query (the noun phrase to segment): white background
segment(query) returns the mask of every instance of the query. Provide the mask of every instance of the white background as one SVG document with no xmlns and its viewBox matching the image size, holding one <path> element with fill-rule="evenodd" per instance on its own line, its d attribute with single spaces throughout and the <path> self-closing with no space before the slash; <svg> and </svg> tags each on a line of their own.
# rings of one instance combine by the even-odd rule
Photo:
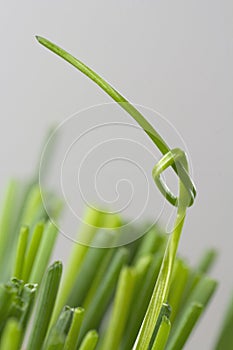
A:
<svg viewBox="0 0 233 350">
<path fill-rule="evenodd" d="M 231 0 L 186 0 L 168 1 L 164 0 L 76 1 L 42 0 L 0 1 L 0 91 L 1 101 L 0 105 L 1 125 L 0 131 L 1 193 L 10 176 L 29 176 L 35 164 L 43 137 L 48 127 L 54 122 L 59 122 L 76 111 L 94 104 L 108 102 L 109 98 L 93 84 L 38 45 L 34 38 L 35 33 L 45 36 L 68 49 L 96 70 L 134 102 L 156 109 L 172 122 L 185 140 L 191 156 L 195 182 L 198 189 L 198 196 L 194 207 L 190 210 L 179 250 L 194 264 L 206 246 L 218 247 L 220 257 L 212 274 L 220 280 L 220 287 L 209 309 L 187 345 L 187 349 L 211 349 L 227 299 L 233 286 L 232 265 L 233 261 L 232 252 L 233 233 L 232 228 L 232 181 L 233 177 L 232 156 L 232 142 L 233 47 L 232 43 L 233 23 L 233 5 Z M 56 253 L 57 257 L 64 256 L 71 243 L 61 235 Z"/>
</svg>

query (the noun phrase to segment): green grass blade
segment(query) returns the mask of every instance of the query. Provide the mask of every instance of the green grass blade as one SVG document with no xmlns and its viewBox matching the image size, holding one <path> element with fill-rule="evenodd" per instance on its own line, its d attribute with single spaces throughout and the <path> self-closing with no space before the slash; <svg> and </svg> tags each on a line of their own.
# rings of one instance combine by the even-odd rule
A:
<svg viewBox="0 0 233 350">
<path fill-rule="evenodd" d="M 155 284 L 157 279 L 161 264 L 162 260 L 162 256 L 156 255 L 153 260 L 144 278 L 143 284 L 141 284 L 141 287 L 138 293 L 134 296 L 133 305 L 133 312 L 131 312 L 127 325 L 122 346 L 122 350 L 127 350 L 132 348 L 137 336 L 144 318 Z"/>
<path fill-rule="evenodd" d="M 84 315 L 84 309 L 80 307 L 79 307 L 75 309 L 74 308 L 73 316 L 70 328 L 68 333 L 66 339 L 64 346 L 64 350 L 75 350 L 77 349 L 78 339 L 82 323 Z"/>
<path fill-rule="evenodd" d="M 154 254 L 157 252 L 165 249 L 165 244 L 167 240 L 167 236 L 164 234 L 162 234 L 160 229 L 156 226 L 154 226 L 146 233 L 142 239 L 142 241 L 136 254 L 134 260 L 134 262 L 138 261 L 141 257 L 146 256 L 150 254 Z"/>
<path fill-rule="evenodd" d="M 175 319 L 180 307 L 184 293 L 185 287 L 187 283 L 189 274 L 189 268 L 182 259 L 177 259 L 175 263 L 175 266 L 173 274 L 171 286 L 170 291 L 168 298 L 168 301 L 171 306 L 172 311 L 171 313 L 170 320 L 172 324 Z"/>
<path fill-rule="evenodd" d="M 11 264 L 9 267 L 10 260 L 12 253 L 12 243 L 14 239 L 15 231 L 14 233 L 16 224 L 14 218 L 16 216 L 16 206 L 18 194 L 18 186 L 17 181 L 11 180 L 8 185 L 4 197 L 0 214 L 0 280 L 5 281 L 8 277 L 8 273 L 11 273 L 10 268 L 11 270 Z M 13 248 L 15 248 L 15 244 L 13 244 Z"/>
<path fill-rule="evenodd" d="M 23 266 L 25 257 L 25 254 L 28 242 L 29 228 L 26 226 L 22 226 L 20 230 L 17 248 L 16 255 L 15 263 L 14 265 L 13 276 L 19 279 L 23 278 L 22 277 Z"/>
<path fill-rule="evenodd" d="M 107 248 L 98 248 L 90 247 L 88 250 L 74 284 L 73 289 L 70 296 L 68 300 L 68 304 L 74 307 L 76 306 L 83 305 L 84 300 L 87 293 L 91 286 L 95 276 L 101 264 L 108 252 Z M 112 232 L 99 231 L 96 235 L 93 241 L 93 245 L 99 247 L 105 247 L 112 243 L 115 237 L 114 233 Z"/>
<path fill-rule="evenodd" d="M 28 321 L 29 320 L 33 305 L 37 289 L 37 285 L 35 284 L 25 284 L 23 288 L 22 295 L 21 294 L 22 300 L 26 306 L 25 311 L 22 315 L 20 319 L 20 322 L 23 332 L 25 331 Z"/>
<path fill-rule="evenodd" d="M 61 348 L 62 350 L 65 344 L 66 336 L 68 332 L 70 326 L 73 313 L 73 308 L 72 310 L 69 306 L 65 306 L 62 311 L 56 323 L 51 329 L 45 341 L 43 349 L 46 350 L 56 349 L 55 345 L 56 346 L 60 349 Z"/>
<path fill-rule="evenodd" d="M 19 322 L 14 319 L 9 319 L 8 322 L 7 322 L 3 332 L 0 344 L 0 350 L 18 350 L 20 346 L 21 342 L 21 328 Z"/>
<path fill-rule="evenodd" d="M 168 345 L 167 350 L 178 350 L 182 349 L 186 342 L 189 336 L 197 322 L 201 314 L 203 309 L 203 305 L 202 304 L 193 302 L 182 314 L 182 317 L 176 330 L 169 341 Z"/>
<path fill-rule="evenodd" d="M 39 250 L 39 247 L 41 240 L 44 228 L 44 223 L 41 222 L 37 223 L 33 231 L 30 243 L 29 244 L 24 261 L 23 267 L 22 278 L 24 282 L 28 282 L 35 259 Z"/>
<path fill-rule="evenodd" d="M 198 271 L 204 274 L 204 273 L 208 273 L 215 262 L 217 257 L 217 251 L 214 249 L 210 249 L 205 252 L 199 263 L 197 267 L 197 271 Z"/>
<path fill-rule="evenodd" d="M 96 294 L 88 308 L 85 312 L 83 323 L 80 334 L 81 340 L 85 334 L 91 329 L 96 329 L 98 328 L 113 294 L 119 277 L 120 272 L 122 268 L 126 262 L 128 258 L 128 250 L 124 248 L 120 248 L 116 253 L 111 263 L 101 284 L 99 289 L 98 289 Z"/>
<path fill-rule="evenodd" d="M 98 340 L 98 333 L 96 331 L 92 330 L 90 331 L 89 331 L 83 340 L 79 349 L 80 350 L 94 350 L 96 347 Z"/>
<path fill-rule="evenodd" d="M 166 316 L 163 316 L 158 332 L 152 347 L 152 350 L 164 350 L 168 339 L 171 327 L 171 324 L 169 320 Z"/>
<path fill-rule="evenodd" d="M 31 227 L 35 223 L 36 219 L 40 220 L 39 219 L 43 218 L 43 214 L 42 214 L 40 218 L 39 217 L 39 213 L 45 213 L 44 208 L 42 201 L 41 193 L 40 188 L 39 189 L 38 185 L 35 185 L 30 188 L 30 192 L 28 193 L 27 198 L 21 219 L 21 225 L 26 225 Z"/>
<path fill-rule="evenodd" d="M 135 273 L 134 268 L 126 267 L 122 269 L 119 279 L 114 301 L 113 308 L 106 333 L 106 336 L 101 350 L 118 350 L 120 347 L 121 340 L 124 330 L 130 309 L 130 307 L 134 290 L 135 282 Z"/>
<path fill-rule="evenodd" d="M 29 279 L 30 284 L 31 283 L 40 283 L 47 267 L 49 262 L 54 245 L 57 237 L 58 231 L 54 224 L 50 222 L 48 222 L 42 237 L 40 245 L 39 244 L 39 249 L 36 255 L 32 269 Z"/>
<path fill-rule="evenodd" d="M 94 71 L 89 68 L 83 63 L 67 52 L 61 48 L 56 45 L 52 43 L 48 40 L 39 36 L 36 36 L 38 42 L 62 58 L 79 70 L 88 77 L 100 87 L 116 102 L 131 115 L 144 130 L 157 146 L 164 155 L 170 150 L 167 144 L 136 108 L 132 105 L 118 92 L 98 75 Z"/>
<path fill-rule="evenodd" d="M 96 272 L 96 274 L 92 283 L 87 293 L 84 301 L 83 306 L 85 310 L 87 309 L 94 298 L 99 288 L 103 281 L 109 266 L 112 260 L 115 253 L 116 253 L 116 249 L 112 248 L 110 249 L 108 249 L 107 253 L 102 262 L 101 265 Z"/>
<path fill-rule="evenodd" d="M 54 312 L 51 323 L 53 324 L 56 320 L 61 310 L 67 302 L 69 296 L 72 290 L 78 273 L 84 260 L 86 254 L 88 250 L 88 246 L 75 243 L 73 246 L 64 275 L 61 286 L 59 290 L 57 301 L 54 310 Z M 96 233 L 98 228 L 103 226 L 104 215 L 101 211 L 95 210 L 91 208 L 87 208 L 83 221 L 83 226 L 80 228 L 79 235 L 81 242 L 83 237 L 85 242 L 90 244 L 94 237 Z"/>
<path fill-rule="evenodd" d="M 220 333 L 218 336 L 218 338 L 216 344 L 214 348 L 216 350 L 222 350 L 222 349 L 226 350 L 230 350 L 232 349 L 233 339 L 233 331 L 232 333 L 233 327 L 233 296 L 227 308 L 225 318 L 223 322 L 222 326 L 220 329 Z"/>
<path fill-rule="evenodd" d="M 165 155 L 171 151 L 169 147 L 163 139 L 159 134 L 153 127 L 135 107 L 130 103 L 117 91 L 102 78 L 92 70 L 80 61 L 70 54 L 61 48 L 54 44 L 48 40 L 39 36 L 35 36 L 38 42 L 62 58 L 68 62 L 88 77 L 94 82 L 101 88 L 130 115 L 138 123 L 153 142 L 156 145 L 163 155 Z M 180 163 L 177 170 L 177 164 L 173 163 L 172 166 L 174 170 L 182 181 L 184 185 L 188 180 L 189 184 L 188 186 L 192 194 L 189 201 L 188 206 L 192 205 L 193 202 L 196 195 L 196 190 L 194 185 L 190 177 L 187 173 L 185 168 Z M 165 195 L 165 198 L 170 201 L 169 196 Z"/>
<path fill-rule="evenodd" d="M 52 313 L 58 290 L 61 277 L 62 270 L 62 266 L 61 262 L 56 262 L 50 266 L 45 274 L 39 294 L 35 312 L 35 317 L 32 328 L 28 346 L 27 345 L 27 350 L 41 350 L 45 338 Z"/>
</svg>

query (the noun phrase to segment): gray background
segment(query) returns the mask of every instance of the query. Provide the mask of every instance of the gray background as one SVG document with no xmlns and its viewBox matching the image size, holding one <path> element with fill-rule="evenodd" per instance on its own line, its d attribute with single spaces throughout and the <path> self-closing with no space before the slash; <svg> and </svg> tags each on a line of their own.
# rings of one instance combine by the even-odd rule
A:
<svg viewBox="0 0 233 350">
<path fill-rule="evenodd" d="M 195 206 L 190 210 L 179 250 L 195 264 L 203 249 L 210 246 L 218 247 L 219 259 L 212 274 L 220 280 L 221 284 L 211 306 L 186 348 L 191 349 L 210 349 L 221 319 L 222 312 L 233 285 L 232 266 L 232 172 L 232 108 L 233 79 L 232 75 L 233 49 L 232 45 L 233 15 L 233 6 L 231 0 L 173 1 L 131 0 L 117 1 L 44 1 L 0 1 L 0 41 L 1 45 L 0 70 L 1 102 L 0 106 L 1 124 L 0 133 L 1 191 L 10 176 L 29 176 L 35 163 L 43 136 L 51 122 L 60 121 L 79 109 L 110 101 L 96 86 L 41 48 L 34 39 L 34 34 L 44 35 L 68 49 L 89 64 L 135 103 L 141 104 L 157 110 L 173 123 L 184 139 L 190 153 L 198 195 Z M 56 257 L 65 256 L 65 252 L 70 246 L 70 242 L 61 235 L 57 249 Z"/>
</svg>

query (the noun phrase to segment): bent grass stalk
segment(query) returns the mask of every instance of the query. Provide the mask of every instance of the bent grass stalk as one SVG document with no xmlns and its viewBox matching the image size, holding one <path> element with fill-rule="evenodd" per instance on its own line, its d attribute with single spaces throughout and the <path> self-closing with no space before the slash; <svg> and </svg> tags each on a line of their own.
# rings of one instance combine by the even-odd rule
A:
<svg viewBox="0 0 233 350">
<path fill-rule="evenodd" d="M 181 259 L 175 258 L 186 214 L 186 210 L 194 202 L 196 191 L 189 174 L 188 164 L 185 153 L 179 149 L 171 149 L 137 109 L 112 87 L 93 71 L 70 54 L 43 38 L 37 37 L 38 41 L 74 66 L 96 83 L 126 111 L 134 118 L 162 153 L 162 158 L 155 166 L 151 174 L 158 188 L 168 202 L 177 207 L 177 214 L 172 233 L 168 240 L 163 231 L 156 226 L 134 244 L 129 244 L 123 248 L 98 249 L 87 246 L 95 242 L 106 247 L 106 240 L 115 240 L 115 233 L 106 235 L 98 228 L 118 228 L 121 224 L 121 217 L 89 208 L 77 239 L 83 241 L 88 245 L 75 244 L 61 284 L 62 265 L 58 261 L 47 268 L 57 236 L 57 228 L 48 219 L 43 207 L 39 190 L 35 180 L 30 182 L 24 195 L 21 209 L 15 206 L 18 188 L 13 182 L 9 188 L 0 222 L 0 250 L 8 249 L 10 240 L 4 235 L 6 234 L 14 240 L 13 259 L 8 265 L 15 276 L 5 283 L 0 284 L 0 350 L 6 349 L 18 350 L 22 343 L 26 350 L 50 350 L 54 349 L 69 350 L 119 349 L 124 350 L 180 350 L 186 343 L 188 337 L 216 289 L 216 282 L 206 275 L 215 259 L 215 252 L 210 250 L 202 259 L 194 271 Z M 176 197 L 162 180 L 161 175 L 168 167 L 172 167 L 179 178 L 179 193 Z M 216 350 L 224 344 L 228 350 L 230 342 L 228 322 L 232 325 L 232 310 L 224 325 Z M 25 332 L 35 303 L 35 308 L 29 338 L 29 342 L 25 341 Z M 59 214 L 57 198 L 51 194 L 50 202 L 52 211 Z M 8 273 L 2 270 L 0 276 L 3 283 Z M 16 211 L 17 223 L 10 222 Z M 22 227 L 18 239 L 16 235 L 20 226 Z M 65 306 L 68 300 L 74 308 Z M 4 264 L 8 250 L 1 260 Z M 137 232 L 140 228 L 129 227 Z M 173 309 L 172 314 L 170 306 L 169 301 Z M 15 257 L 14 253 L 18 241 Z"/>
</svg>

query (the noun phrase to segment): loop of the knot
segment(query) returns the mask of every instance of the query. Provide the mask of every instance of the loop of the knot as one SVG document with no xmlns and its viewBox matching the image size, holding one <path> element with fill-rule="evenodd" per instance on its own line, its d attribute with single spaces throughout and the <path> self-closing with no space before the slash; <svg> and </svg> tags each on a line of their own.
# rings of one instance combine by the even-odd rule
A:
<svg viewBox="0 0 233 350">
<path fill-rule="evenodd" d="M 196 191 L 195 186 L 192 180 L 188 171 L 187 158 L 185 152 L 178 148 L 176 148 L 166 153 L 154 167 L 152 171 L 152 175 L 155 182 L 157 186 L 160 191 L 169 202 L 174 206 L 179 206 L 179 196 L 175 196 L 163 180 L 162 181 L 161 175 L 167 168 L 171 166 L 175 168 L 178 176 L 181 182 L 184 186 L 189 196 L 188 204 L 189 208 L 193 203 L 196 195 Z"/>
</svg>

